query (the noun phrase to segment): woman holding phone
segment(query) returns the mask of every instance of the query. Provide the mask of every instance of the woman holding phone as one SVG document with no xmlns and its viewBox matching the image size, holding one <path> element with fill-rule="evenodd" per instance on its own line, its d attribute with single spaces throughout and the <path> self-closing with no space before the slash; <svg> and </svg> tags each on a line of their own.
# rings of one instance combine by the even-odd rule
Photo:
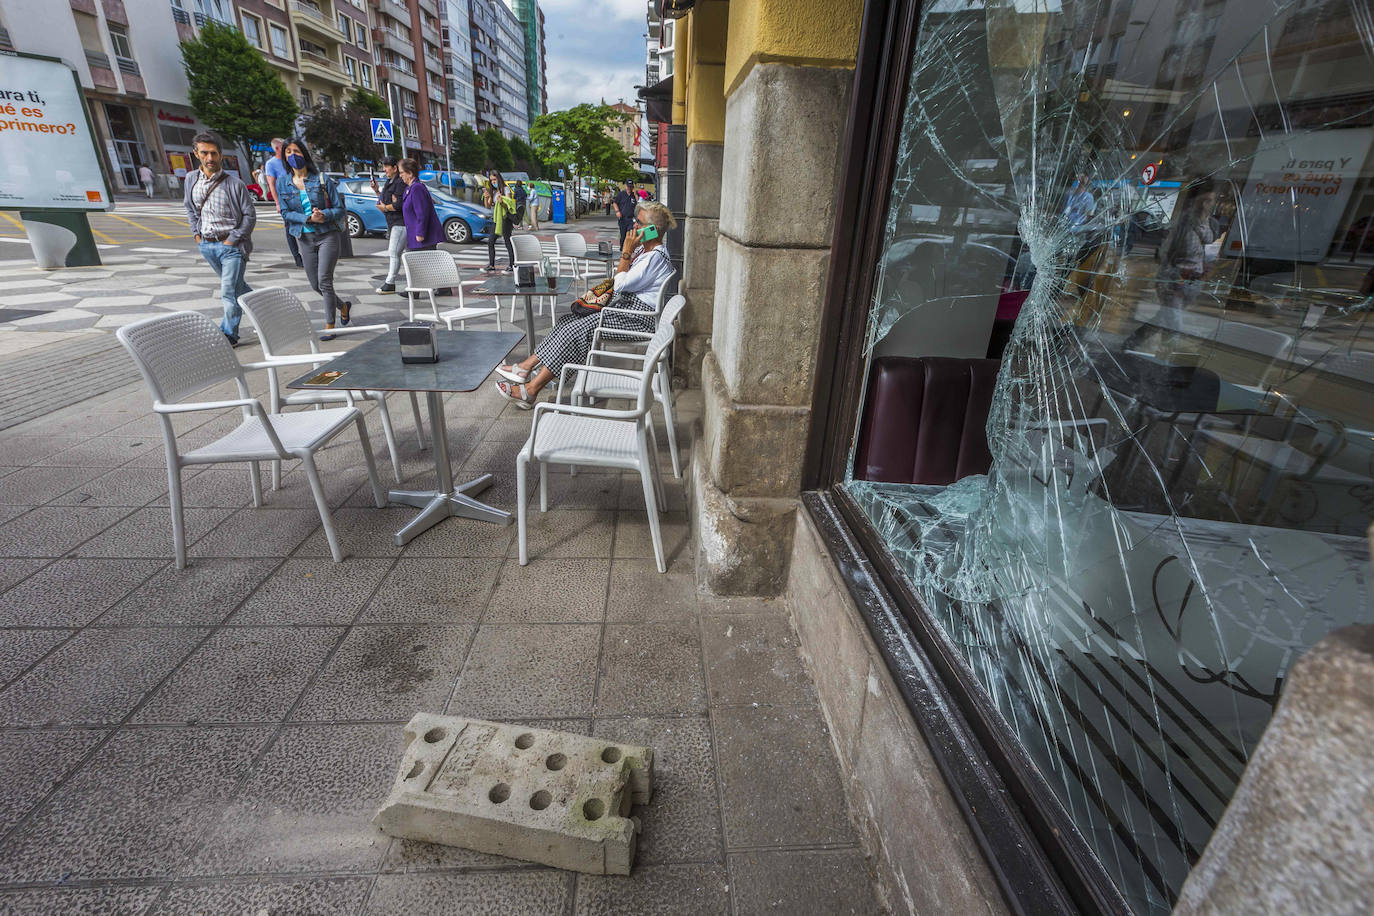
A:
<svg viewBox="0 0 1374 916">
<path fill-rule="evenodd" d="M 663 245 L 663 235 L 677 224 L 668 208 L 661 203 L 650 202 L 638 205 L 635 214 L 635 228 L 627 232 L 614 277 L 612 290 L 597 299 L 588 300 L 587 305 L 598 309 L 606 305 L 646 313 L 642 316 L 616 313 L 604 317 L 595 313 L 580 317 L 566 316 L 537 347 L 534 354 L 520 363 L 500 366 L 496 371 L 507 381 L 496 382 L 498 392 L 524 409 L 531 409 L 540 390 L 558 375 L 564 365 L 585 363 L 597 326 L 650 333 L 656 328 L 655 310 L 660 291 L 676 272 Z"/>
<path fill-rule="evenodd" d="M 345 326 L 350 322 L 351 303 L 337 296 L 334 286 L 334 272 L 341 250 L 342 233 L 338 225 L 345 212 L 337 184 L 332 178 L 319 172 L 303 140 L 293 138 L 282 147 L 288 173 L 277 178 L 277 195 L 280 212 L 288 233 L 297 240 L 304 268 L 311 286 L 324 300 L 327 332 L 335 327 L 336 313 L 340 324 Z M 325 334 L 321 340 L 332 339 L 333 335 Z"/>
</svg>

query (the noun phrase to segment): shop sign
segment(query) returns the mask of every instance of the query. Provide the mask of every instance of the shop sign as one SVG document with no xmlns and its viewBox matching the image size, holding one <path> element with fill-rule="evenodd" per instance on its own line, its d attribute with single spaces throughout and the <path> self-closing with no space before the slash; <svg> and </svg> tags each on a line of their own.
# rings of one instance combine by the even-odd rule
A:
<svg viewBox="0 0 1374 916">
<path fill-rule="evenodd" d="M 1227 254 L 1291 261 L 1315 262 L 1325 258 L 1374 140 L 1374 129 L 1320 130 L 1288 134 L 1280 141 L 1256 152 L 1238 207 L 1236 226 L 1240 237 L 1232 240 Z"/>
<path fill-rule="evenodd" d="M 100 151 L 95 142 L 76 73 L 58 59 L 24 54 L 0 54 L 0 149 L 0 208 L 106 210 L 112 205 L 111 195 L 99 162 Z M 108 152 L 119 170 L 112 145 Z"/>
<path fill-rule="evenodd" d="M 179 178 L 184 178 L 188 171 L 194 167 L 188 154 L 176 152 L 168 152 L 168 161 L 171 172 Z"/>
<path fill-rule="evenodd" d="M 168 121 L 183 124 L 193 125 L 195 121 L 194 117 L 177 115 L 169 113 L 160 109 L 157 112 L 157 118 L 161 121 Z"/>
</svg>

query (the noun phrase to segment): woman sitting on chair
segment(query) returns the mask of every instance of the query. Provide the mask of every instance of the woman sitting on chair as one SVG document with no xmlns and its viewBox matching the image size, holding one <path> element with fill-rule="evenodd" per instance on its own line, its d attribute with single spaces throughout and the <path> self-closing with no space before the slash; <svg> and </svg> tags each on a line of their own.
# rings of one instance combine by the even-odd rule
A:
<svg viewBox="0 0 1374 916">
<path fill-rule="evenodd" d="M 593 314 L 582 317 L 565 317 L 537 347 L 535 353 L 520 363 L 500 366 L 496 371 L 507 380 L 496 383 L 499 392 L 525 409 L 531 409 L 540 390 L 558 375 L 566 364 L 585 364 L 597 327 L 652 333 L 657 322 L 653 314 L 632 315 L 616 312 L 604 315 Z M 635 212 L 636 226 L 625 237 L 611 291 L 590 304 L 649 313 L 654 311 L 662 287 L 672 276 L 675 270 L 663 245 L 663 235 L 677 224 L 667 207 L 657 202 L 640 203 Z"/>
</svg>

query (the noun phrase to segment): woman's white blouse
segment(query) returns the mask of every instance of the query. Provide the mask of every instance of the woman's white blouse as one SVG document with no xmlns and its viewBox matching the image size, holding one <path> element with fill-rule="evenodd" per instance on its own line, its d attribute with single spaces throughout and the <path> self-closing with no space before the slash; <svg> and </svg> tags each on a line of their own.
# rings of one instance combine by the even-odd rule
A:
<svg viewBox="0 0 1374 916">
<path fill-rule="evenodd" d="M 649 251 L 639 250 L 633 258 L 631 268 L 615 275 L 613 287 L 616 293 L 629 293 L 652 305 L 656 300 L 661 287 L 670 279 L 675 270 L 664 245 Z"/>
</svg>

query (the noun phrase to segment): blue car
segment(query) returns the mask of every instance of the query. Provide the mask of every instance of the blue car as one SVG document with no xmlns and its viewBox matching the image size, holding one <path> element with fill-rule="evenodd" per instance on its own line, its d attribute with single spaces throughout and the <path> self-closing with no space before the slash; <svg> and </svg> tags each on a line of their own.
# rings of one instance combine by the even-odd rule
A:
<svg viewBox="0 0 1374 916">
<path fill-rule="evenodd" d="M 491 211 L 480 206 L 462 201 L 441 190 L 429 188 L 447 241 L 458 245 L 486 238 L 494 230 Z M 346 221 L 349 234 L 356 239 L 368 233 L 386 234 L 385 215 L 376 207 L 376 196 L 367 180 L 350 179 L 338 182 L 346 211 Z"/>
</svg>

